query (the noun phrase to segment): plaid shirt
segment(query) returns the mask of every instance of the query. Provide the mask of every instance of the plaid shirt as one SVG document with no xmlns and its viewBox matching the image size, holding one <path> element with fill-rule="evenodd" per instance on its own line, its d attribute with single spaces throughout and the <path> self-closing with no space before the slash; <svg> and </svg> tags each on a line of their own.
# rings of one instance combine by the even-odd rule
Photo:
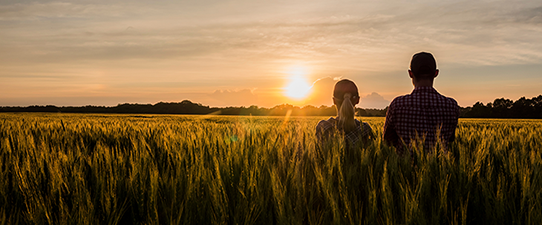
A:
<svg viewBox="0 0 542 225">
<path fill-rule="evenodd" d="M 408 147 L 413 139 L 425 137 L 425 148 L 428 149 L 435 145 L 437 132 L 440 130 L 440 138 L 445 147 L 447 143 L 453 141 L 455 137 L 455 130 L 458 123 L 459 111 L 459 107 L 456 101 L 452 98 L 446 97 L 440 94 L 432 87 L 418 87 L 413 90 L 411 94 L 397 97 L 391 102 L 386 115 L 386 119 L 384 127 L 384 139 L 392 143 L 397 147 L 399 152 L 403 151 L 401 139 Z"/>
<path fill-rule="evenodd" d="M 344 138 L 350 143 L 355 144 L 359 141 L 369 139 L 372 135 L 372 129 L 369 124 L 365 122 L 361 123 L 359 120 L 355 119 L 356 129 L 349 132 L 345 133 Z M 322 120 L 317 124 L 316 129 L 316 135 L 319 141 L 322 142 L 324 141 L 332 135 L 338 127 L 338 123 L 339 121 L 335 118 L 331 117 L 327 120 Z"/>
</svg>

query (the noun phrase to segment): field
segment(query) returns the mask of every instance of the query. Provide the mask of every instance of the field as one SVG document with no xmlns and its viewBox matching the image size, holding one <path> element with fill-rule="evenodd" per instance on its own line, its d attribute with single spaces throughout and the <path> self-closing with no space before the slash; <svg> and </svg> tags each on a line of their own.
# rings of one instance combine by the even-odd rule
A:
<svg viewBox="0 0 542 225">
<path fill-rule="evenodd" d="M 123 115 L 35 114 L 5 114 L 0 114 L 0 224 L 327 224 L 542 224 L 542 120 L 493 120 L 461 119 L 454 141 L 446 154 L 438 148 L 427 154 L 417 147 L 412 156 L 401 157 L 381 139 L 384 118 L 359 118 L 371 125 L 376 135 L 372 141 L 352 149 L 346 148 L 339 137 L 322 146 L 315 141 L 314 128 L 320 117 L 237 117 L 215 116 Z"/>
</svg>

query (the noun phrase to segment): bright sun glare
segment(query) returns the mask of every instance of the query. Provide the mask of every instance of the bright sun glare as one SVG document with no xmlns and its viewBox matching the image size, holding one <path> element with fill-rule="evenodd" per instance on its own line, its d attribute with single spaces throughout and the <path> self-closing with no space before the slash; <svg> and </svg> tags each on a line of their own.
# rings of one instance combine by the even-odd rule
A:
<svg viewBox="0 0 542 225">
<path fill-rule="evenodd" d="M 290 68 L 291 69 L 286 72 L 290 75 L 290 81 L 286 87 L 285 88 L 285 95 L 291 98 L 299 100 L 304 98 L 307 97 L 311 90 L 312 86 L 307 82 L 305 77 L 308 72 L 307 73 L 307 68 L 306 68 L 302 66 L 295 66 Z"/>
</svg>

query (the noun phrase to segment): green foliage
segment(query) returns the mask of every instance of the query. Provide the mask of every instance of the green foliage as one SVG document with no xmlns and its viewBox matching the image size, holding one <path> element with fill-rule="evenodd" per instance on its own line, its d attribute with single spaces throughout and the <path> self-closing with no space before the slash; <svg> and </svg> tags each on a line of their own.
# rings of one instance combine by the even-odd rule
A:
<svg viewBox="0 0 542 225">
<path fill-rule="evenodd" d="M 0 114 L 0 224 L 279 224 L 542 224 L 542 177 L 541 172 L 542 120 L 460 120 L 455 139 L 446 153 L 438 146 L 427 153 L 421 148 L 415 148 L 411 156 L 401 157 L 381 139 L 384 118 L 361 118 L 369 123 L 377 135 L 374 139 L 360 146 L 346 147 L 338 136 L 326 143 L 318 144 L 314 134 L 315 125 L 322 117 L 238 117 L 214 116 L 114 115 L 28 114 Z"/>
</svg>

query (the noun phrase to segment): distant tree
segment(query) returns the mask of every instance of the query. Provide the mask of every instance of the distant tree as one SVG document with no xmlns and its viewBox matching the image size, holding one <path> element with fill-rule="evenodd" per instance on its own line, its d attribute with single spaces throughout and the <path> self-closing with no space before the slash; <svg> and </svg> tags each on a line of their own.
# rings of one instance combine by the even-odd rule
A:
<svg viewBox="0 0 542 225">
<path fill-rule="evenodd" d="M 511 116 L 509 112 L 514 102 L 508 99 L 501 98 L 499 99 L 495 99 L 493 103 L 493 107 L 491 111 L 491 116 L 494 117 L 503 118 L 507 118 Z"/>
<path fill-rule="evenodd" d="M 244 114 L 253 115 L 262 115 L 262 114 L 259 108 L 255 105 L 252 105 L 246 109 Z"/>
<path fill-rule="evenodd" d="M 323 116 L 335 116 L 337 112 L 335 105 L 333 105 L 330 107 L 324 106 L 326 105 L 322 105 L 319 107 L 320 115 Z"/>
<path fill-rule="evenodd" d="M 360 116 L 368 116 L 368 115 L 367 111 L 361 108 L 357 108 L 357 115 Z"/>
<path fill-rule="evenodd" d="M 533 100 L 523 97 L 514 102 L 511 108 L 510 109 L 510 114 L 515 116 L 519 118 L 525 118 L 534 117 L 535 115 L 535 110 L 533 102 Z"/>
<path fill-rule="evenodd" d="M 534 108 L 535 114 L 534 114 L 536 118 L 542 118 L 542 95 L 540 95 L 537 97 L 532 99 L 533 101 Z"/>
<path fill-rule="evenodd" d="M 476 102 L 473 106 L 470 112 L 466 113 L 466 117 L 480 118 L 484 118 L 484 117 L 488 118 L 491 117 L 491 110 L 492 106 L 489 102 L 487 106 L 480 102 Z"/>
<path fill-rule="evenodd" d="M 320 112 L 319 112 L 318 108 L 315 107 L 311 105 L 308 105 L 301 108 L 301 114 L 305 115 L 306 116 L 320 116 Z"/>
<path fill-rule="evenodd" d="M 386 116 L 387 108 L 387 107 L 384 109 L 373 109 L 375 108 L 369 109 L 364 109 L 366 112 L 368 117 L 369 116 L 373 116 L 382 117 Z"/>
</svg>

